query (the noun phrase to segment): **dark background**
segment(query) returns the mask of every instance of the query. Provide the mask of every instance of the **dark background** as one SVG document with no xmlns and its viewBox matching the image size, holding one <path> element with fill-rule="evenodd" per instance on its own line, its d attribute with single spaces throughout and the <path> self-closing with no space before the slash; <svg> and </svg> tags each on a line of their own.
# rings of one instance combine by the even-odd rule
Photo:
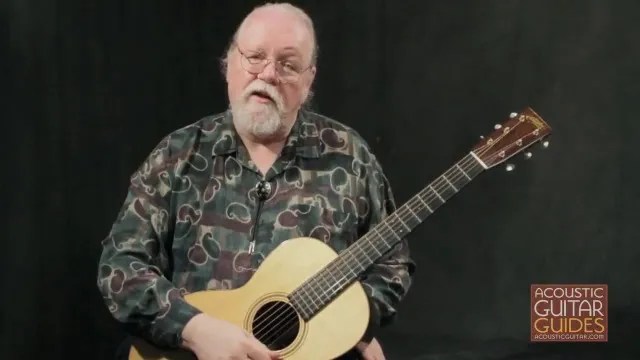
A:
<svg viewBox="0 0 640 360">
<path fill-rule="evenodd" d="M 320 50 L 314 108 L 358 129 L 378 154 L 393 185 L 398 202 L 402 203 L 463 156 L 511 112 L 531 105 L 554 129 L 549 149 L 536 151 L 530 161 L 517 157 L 515 173 L 497 167 L 479 177 L 415 231 L 411 243 L 418 270 L 397 322 L 380 336 L 389 359 L 559 359 L 562 354 L 576 358 L 628 359 L 637 357 L 640 310 L 638 215 L 640 210 L 638 126 L 640 1 L 387 1 L 298 1 L 316 21 Z M 2 212 L 3 226 L 0 264 L 2 329 L 0 355 L 4 359 L 33 359 L 57 356 L 108 360 L 120 336 L 101 300 L 95 282 L 100 241 L 107 233 L 124 198 L 129 176 L 164 134 L 226 108 L 226 89 L 216 62 L 237 24 L 258 1 L 61 1 L 5 0 L 1 2 L 2 64 Z M 529 344 L 529 288 L 532 283 L 605 283 L 609 285 L 609 344 Z"/>
</svg>

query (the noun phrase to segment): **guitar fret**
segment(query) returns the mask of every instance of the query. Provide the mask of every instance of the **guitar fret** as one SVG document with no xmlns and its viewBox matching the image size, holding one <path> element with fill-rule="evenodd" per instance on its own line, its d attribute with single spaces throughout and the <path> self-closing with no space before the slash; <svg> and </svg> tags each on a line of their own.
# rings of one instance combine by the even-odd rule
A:
<svg viewBox="0 0 640 360">
<path fill-rule="evenodd" d="M 457 163 L 455 166 L 460 169 L 461 172 L 466 176 L 468 180 L 472 180 L 471 176 L 470 178 L 469 176 Z"/>
<path fill-rule="evenodd" d="M 381 235 L 379 233 L 376 227 L 374 227 L 373 230 L 376 235 L 378 235 L 379 239 L 383 239 Z M 375 251 L 381 256 L 382 254 L 377 248 L 376 246 L 371 243 L 372 246 Z"/>
<path fill-rule="evenodd" d="M 401 238 L 394 230 L 386 221 L 383 221 L 384 224 L 387 225 L 387 226 L 399 241 Z"/>
<path fill-rule="evenodd" d="M 311 312 L 311 309 L 308 308 L 307 302 L 301 299 L 300 301 L 295 301 L 294 304 L 298 309 L 298 311 L 302 313 L 303 318 L 307 319 L 309 316 Z M 309 310 L 309 312 L 306 311 Z"/>
<path fill-rule="evenodd" d="M 418 199 L 425 205 L 426 209 L 428 209 L 430 213 L 433 213 L 434 212 L 431 207 L 427 204 L 422 197 L 423 196 L 418 196 Z"/>
<path fill-rule="evenodd" d="M 420 217 L 418 216 L 417 215 L 414 211 L 410 206 L 407 206 L 408 211 L 419 221 L 417 222 L 421 222 L 422 221 Z"/>
<path fill-rule="evenodd" d="M 373 259 L 370 258 L 364 249 L 362 249 L 359 245 L 355 245 L 355 248 L 360 250 L 360 251 L 364 256 L 365 257 L 367 262 L 373 262 Z"/>
<path fill-rule="evenodd" d="M 315 295 L 317 297 L 314 299 L 315 298 L 310 299 L 312 300 L 312 304 L 317 307 L 317 306 L 315 299 L 318 299 L 322 300 L 322 299 L 318 294 L 316 291 L 315 286 L 312 286 L 311 289 Z"/>
<path fill-rule="evenodd" d="M 352 253 L 351 256 L 360 267 L 362 267 L 362 265 L 357 257 L 358 256 Z"/>
<path fill-rule="evenodd" d="M 443 175 L 443 177 L 456 192 L 459 190 L 451 183 L 447 177 Z"/>
<path fill-rule="evenodd" d="M 329 271 L 324 274 L 320 277 L 324 282 L 325 287 L 324 285 L 323 295 L 325 295 L 327 299 L 325 300 L 327 300 L 331 299 L 332 295 L 330 292 L 333 286 L 331 281 L 330 281 L 329 277 L 333 278 L 335 281 L 335 278 L 333 272 Z"/>
<path fill-rule="evenodd" d="M 294 297 L 292 300 L 293 304 L 302 315 L 306 319 L 310 318 L 311 314 L 313 313 L 313 309 L 309 305 L 307 301 L 311 299 L 306 295 L 305 287 L 299 288 L 299 292 L 294 292 Z M 296 296 L 297 293 L 301 295 Z"/>
<path fill-rule="evenodd" d="M 397 211 L 395 212 L 394 213 L 395 216 L 401 224 L 409 231 L 412 229 L 405 224 L 397 213 Z"/>
<path fill-rule="evenodd" d="M 443 203 L 445 202 L 445 199 L 434 189 L 432 185 L 429 185 L 429 186 L 434 193 L 440 198 Z"/>
<path fill-rule="evenodd" d="M 334 281 L 334 283 L 338 283 L 339 281 L 340 280 L 336 278 L 334 272 L 332 271 L 327 272 L 330 274 Z"/>
</svg>

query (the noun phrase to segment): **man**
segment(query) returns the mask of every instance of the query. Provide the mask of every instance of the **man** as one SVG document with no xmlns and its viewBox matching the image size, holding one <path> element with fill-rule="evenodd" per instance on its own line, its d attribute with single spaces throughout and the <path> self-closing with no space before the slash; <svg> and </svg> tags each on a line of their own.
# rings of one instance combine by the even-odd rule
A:
<svg viewBox="0 0 640 360">
<path fill-rule="evenodd" d="M 98 284 L 107 305 L 114 317 L 128 326 L 132 334 L 140 336 L 158 346 L 189 349 L 200 359 L 277 359 L 277 354 L 236 326 L 201 312 L 183 299 L 183 293 L 207 289 L 226 289 L 239 287 L 247 282 L 265 257 L 284 240 L 304 236 L 317 238 L 340 252 L 395 210 L 391 189 L 376 158 L 355 131 L 333 120 L 304 109 L 316 72 L 317 48 L 313 22 L 302 10 L 288 4 L 266 4 L 253 10 L 239 26 L 222 62 L 227 83 L 230 109 L 175 131 L 162 140 L 131 178 L 128 195 L 110 232 L 104 241 L 99 265 Z M 373 330 L 394 318 L 398 304 L 409 289 L 414 268 L 405 239 L 370 269 L 362 281 L 370 301 L 372 315 L 370 329 L 353 351 L 365 359 L 385 359 L 380 344 L 373 336 Z"/>
</svg>

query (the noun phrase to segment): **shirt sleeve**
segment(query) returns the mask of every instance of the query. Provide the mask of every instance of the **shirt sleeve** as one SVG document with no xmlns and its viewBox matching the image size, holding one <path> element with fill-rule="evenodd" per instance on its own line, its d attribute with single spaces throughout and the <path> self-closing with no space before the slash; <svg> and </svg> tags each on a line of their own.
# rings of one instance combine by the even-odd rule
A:
<svg viewBox="0 0 640 360">
<path fill-rule="evenodd" d="M 371 319 L 364 341 L 370 340 L 377 328 L 388 325 L 396 318 L 398 305 L 407 293 L 412 283 L 412 277 L 415 270 L 415 264 L 410 255 L 407 238 L 403 237 L 392 249 L 370 267 L 361 281 L 369 298 Z M 391 186 L 380 165 L 376 158 L 372 156 L 372 164 L 366 179 L 367 184 L 366 189 L 369 200 L 369 213 L 361 229 L 362 235 L 379 223 L 396 210 L 396 205 Z"/>
<path fill-rule="evenodd" d="M 178 348 L 182 343 L 181 332 L 188 321 L 200 311 L 185 301 L 181 292 L 168 279 L 170 261 L 167 249 L 170 249 L 168 236 L 172 215 L 169 203 L 171 192 L 171 155 L 169 151 L 170 139 L 167 137 L 157 146 L 132 175 L 125 200 L 108 235 L 102 242 L 102 252 L 99 260 L 97 284 L 107 307 L 114 318 L 124 325 L 131 334 L 142 338 L 157 346 Z"/>
</svg>

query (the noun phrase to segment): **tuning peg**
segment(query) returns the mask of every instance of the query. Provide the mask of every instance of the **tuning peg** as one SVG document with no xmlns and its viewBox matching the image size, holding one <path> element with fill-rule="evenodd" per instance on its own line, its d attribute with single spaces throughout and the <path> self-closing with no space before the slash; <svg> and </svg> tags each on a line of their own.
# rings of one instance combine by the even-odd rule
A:
<svg viewBox="0 0 640 360">
<path fill-rule="evenodd" d="M 532 157 L 532 153 L 530 152 L 526 152 L 524 155 L 525 159 L 530 159 Z"/>
<path fill-rule="evenodd" d="M 550 144 L 549 141 L 544 141 L 542 144 L 542 145 L 544 148 L 548 148 Z"/>
<path fill-rule="evenodd" d="M 485 137 L 482 135 L 480 137 L 481 140 L 484 140 Z"/>
<path fill-rule="evenodd" d="M 494 129 L 498 130 L 499 129 L 503 126 L 500 124 L 496 124 L 495 126 L 494 124 Z"/>
<path fill-rule="evenodd" d="M 509 172 L 513 171 L 515 169 L 515 165 L 513 164 L 507 164 L 506 167 L 506 171 Z"/>
<path fill-rule="evenodd" d="M 510 113 L 509 117 L 511 118 L 515 118 L 518 114 L 515 112 L 511 112 L 513 113 Z"/>
</svg>

